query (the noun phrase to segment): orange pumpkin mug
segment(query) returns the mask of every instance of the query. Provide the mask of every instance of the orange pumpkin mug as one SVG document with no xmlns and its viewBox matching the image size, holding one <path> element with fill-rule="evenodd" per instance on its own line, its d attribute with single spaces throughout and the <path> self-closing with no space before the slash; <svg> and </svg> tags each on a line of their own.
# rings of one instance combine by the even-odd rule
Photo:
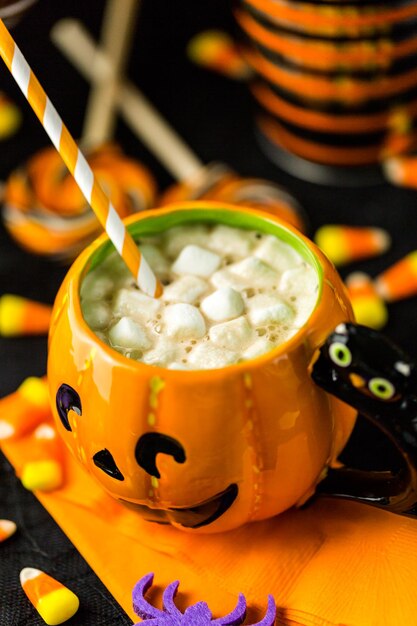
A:
<svg viewBox="0 0 417 626">
<path fill-rule="evenodd" d="M 195 370 L 176 370 L 150 365 L 127 358 L 99 339 L 84 321 L 80 303 L 80 287 L 85 276 L 114 250 L 104 234 L 80 255 L 69 271 L 56 298 L 49 337 L 48 380 L 57 427 L 72 453 L 112 496 L 136 510 L 147 520 L 165 523 L 193 532 L 216 532 L 232 529 L 245 523 L 274 516 L 291 507 L 303 504 L 317 490 L 326 491 L 326 474 L 330 475 L 330 490 L 340 492 L 335 477 L 342 471 L 342 495 L 354 496 L 347 487 L 346 470 L 339 470 L 337 458 L 348 440 L 356 420 L 356 410 L 316 384 L 310 375 L 312 363 L 322 364 L 323 355 L 319 351 L 336 327 L 339 350 L 333 353 L 342 371 L 344 332 L 354 317 L 340 277 L 333 266 L 316 246 L 292 227 L 269 214 L 246 208 L 207 202 L 194 202 L 141 213 L 125 221 L 134 238 L 159 234 L 172 227 L 192 223 L 223 224 L 274 235 L 293 247 L 318 275 L 319 289 L 316 305 L 307 322 L 294 336 L 270 351 L 256 358 L 217 369 Z M 408 468 L 406 492 L 408 506 L 416 482 L 414 469 Z"/>
</svg>

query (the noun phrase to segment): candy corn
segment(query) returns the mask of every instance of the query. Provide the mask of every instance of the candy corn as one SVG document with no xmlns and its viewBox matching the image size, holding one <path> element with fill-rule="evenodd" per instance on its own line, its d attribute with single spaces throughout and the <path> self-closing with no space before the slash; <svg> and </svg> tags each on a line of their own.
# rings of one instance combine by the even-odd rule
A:
<svg viewBox="0 0 417 626">
<path fill-rule="evenodd" d="M 18 437 L 33 429 L 35 426 L 51 417 L 48 388 L 46 378 L 28 377 L 15 392 L 0 400 L 0 441 L 6 439 Z"/>
<path fill-rule="evenodd" d="M 238 49 L 233 40 L 227 33 L 221 31 L 209 30 L 200 33 L 190 40 L 187 49 L 187 53 L 191 61 L 206 68 L 219 73 L 236 80 L 246 80 L 251 76 L 252 72 L 246 62 L 240 54 Z"/>
<path fill-rule="evenodd" d="M 51 307 L 16 295 L 7 294 L 0 296 L 0 334 L 7 337 L 44 334 L 48 333 L 51 313 Z"/>
<path fill-rule="evenodd" d="M 381 297 L 390 302 L 417 295 L 417 250 L 410 253 L 377 277 L 375 281 L 376 288 Z"/>
<path fill-rule="evenodd" d="M 345 282 L 357 323 L 379 330 L 388 322 L 388 313 L 387 308 L 383 300 L 378 293 L 370 277 L 364 273 L 360 272 L 354 272 L 345 279 Z"/>
<path fill-rule="evenodd" d="M 51 491 L 60 487 L 63 481 L 63 470 L 62 443 L 57 434 L 56 430 L 50 424 L 42 424 L 36 428 L 33 434 L 32 444 L 30 450 L 30 457 L 24 464 L 20 472 L 20 478 L 24 487 L 29 490 Z"/>
<path fill-rule="evenodd" d="M 23 589 L 28 598 L 48 626 L 55 626 L 61 624 L 71 618 L 77 611 L 79 607 L 79 600 L 76 595 L 61 583 L 38 569 L 29 567 L 23 569 L 20 574 L 20 581 Z"/>
<path fill-rule="evenodd" d="M 394 157 L 386 160 L 383 164 L 384 171 L 387 178 L 393 184 L 406 187 L 417 188 L 417 156 L 407 156 L 403 157 Z"/>
<path fill-rule="evenodd" d="M 15 533 L 17 528 L 16 524 L 12 521 L 3 519 L 0 519 L 0 543 L 1 543 L 10 537 Z"/>
<path fill-rule="evenodd" d="M 0 139 L 2 140 L 10 137 L 18 131 L 22 121 L 22 114 L 18 108 L 4 93 L 0 93 Z"/>
<path fill-rule="evenodd" d="M 318 229 L 315 235 L 315 242 L 324 252 L 335 265 L 343 265 L 354 261 L 371 257 L 384 253 L 390 247 L 390 237 L 388 233 L 380 228 L 366 227 L 355 227 L 336 225 L 325 225 Z"/>
</svg>

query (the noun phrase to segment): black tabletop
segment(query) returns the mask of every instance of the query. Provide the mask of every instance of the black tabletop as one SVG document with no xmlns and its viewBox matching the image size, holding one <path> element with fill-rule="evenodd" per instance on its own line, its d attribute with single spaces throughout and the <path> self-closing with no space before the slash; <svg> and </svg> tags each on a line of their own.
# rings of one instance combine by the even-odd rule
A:
<svg viewBox="0 0 417 626">
<path fill-rule="evenodd" d="M 223 0 L 143 0 L 129 67 L 129 76 L 205 162 L 224 161 L 243 175 L 262 177 L 284 185 L 300 201 L 308 217 L 311 236 L 320 224 L 333 223 L 382 226 L 392 235 L 392 248 L 387 254 L 369 261 L 353 264 L 341 271 L 342 275 L 360 269 L 374 276 L 417 247 L 417 192 L 395 188 L 387 184 L 358 188 L 323 187 L 300 181 L 281 171 L 268 160 L 259 147 L 254 131 L 252 102 L 246 86 L 195 67 L 188 61 L 185 51 L 188 40 L 197 32 L 210 28 L 234 29 L 230 3 Z M 113 626 L 131 623 L 83 559 L 31 493 L 23 489 L 7 461 L 0 456 L 0 518 L 13 519 L 20 531 L 0 548 L 0 625 L 11 626 L 37 626 L 43 623 L 26 600 L 18 582 L 19 571 L 27 565 L 46 570 L 68 584 L 81 598 L 81 610 L 68 624 L 88 626 Z M 104 3 L 99 0 L 41 0 L 13 30 L 14 36 L 72 133 L 80 137 L 89 86 L 49 41 L 49 33 L 53 24 L 62 17 L 73 16 L 82 20 L 94 36 L 98 37 Z M 51 304 L 67 268 L 25 253 L 11 240 L 0 222 L 0 293 L 15 293 Z M 23 125 L 16 135 L 0 144 L 0 179 L 4 180 L 13 169 L 40 148 L 49 145 L 49 140 L 4 67 L 0 65 L 0 88 L 13 98 L 24 113 Z M 46 369 L 46 337 L 14 339 L 0 339 L 0 397 L 10 393 L 29 375 L 42 375 Z M 360 419 L 344 457 L 364 467 L 383 468 L 391 453 L 384 442 Z M 384 332 L 417 358 L 417 298 L 389 305 L 389 322 Z M 126 153 L 146 163 L 155 175 L 162 190 L 172 181 L 168 173 L 142 145 L 123 122 L 119 120 L 116 137 Z"/>
</svg>

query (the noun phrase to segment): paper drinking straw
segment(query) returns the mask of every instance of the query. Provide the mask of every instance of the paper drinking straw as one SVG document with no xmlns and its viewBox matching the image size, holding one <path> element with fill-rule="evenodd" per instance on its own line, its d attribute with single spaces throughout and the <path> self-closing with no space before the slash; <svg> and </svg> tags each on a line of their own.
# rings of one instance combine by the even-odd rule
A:
<svg viewBox="0 0 417 626">
<path fill-rule="evenodd" d="M 159 297 L 162 292 L 162 287 L 136 245 L 109 199 L 100 186 L 85 158 L 49 99 L 3 22 L 0 19 L 0 55 L 28 101 L 63 160 L 111 240 L 136 280 L 140 289 L 152 297 Z"/>
</svg>

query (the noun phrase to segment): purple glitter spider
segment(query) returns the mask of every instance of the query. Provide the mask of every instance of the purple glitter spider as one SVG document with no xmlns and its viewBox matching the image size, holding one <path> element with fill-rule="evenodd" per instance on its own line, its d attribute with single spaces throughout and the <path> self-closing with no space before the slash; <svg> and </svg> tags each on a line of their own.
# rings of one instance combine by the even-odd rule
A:
<svg viewBox="0 0 417 626">
<path fill-rule="evenodd" d="M 144 595 L 151 586 L 153 581 L 153 573 L 148 573 L 135 586 L 133 592 L 133 608 L 136 614 L 145 621 L 137 624 L 145 623 L 154 626 L 209 626 L 215 624 L 219 626 L 237 626 L 243 624 L 246 616 L 246 601 L 244 595 L 240 593 L 237 605 L 233 611 L 225 617 L 214 619 L 208 606 L 205 602 L 199 602 L 189 607 L 182 613 L 175 604 L 174 599 L 178 589 L 179 581 L 172 582 L 165 590 L 163 594 L 163 611 L 155 608 L 145 600 Z M 275 623 L 276 609 L 274 598 L 270 595 L 268 599 L 268 607 L 265 617 L 259 622 L 247 626 L 271 626 Z"/>
</svg>

